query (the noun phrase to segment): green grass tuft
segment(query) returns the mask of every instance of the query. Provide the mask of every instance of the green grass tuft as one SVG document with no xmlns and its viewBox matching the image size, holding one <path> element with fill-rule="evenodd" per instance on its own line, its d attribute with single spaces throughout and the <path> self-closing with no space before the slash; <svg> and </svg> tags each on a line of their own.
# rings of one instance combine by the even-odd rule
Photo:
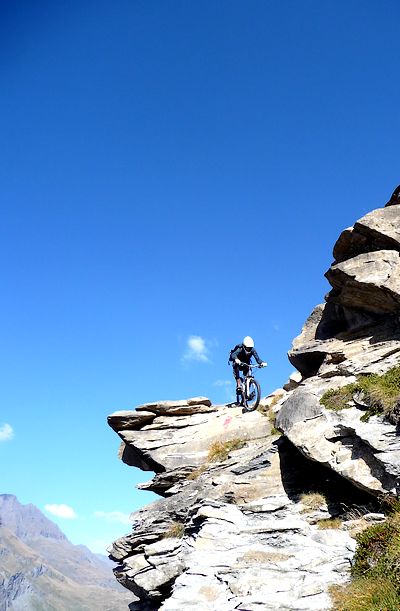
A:
<svg viewBox="0 0 400 611">
<path fill-rule="evenodd" d="M 385 523 L 372 525 L 356 535 L 357 547 L 351 571 L 353 581 L 345 586 L 332 588 L 330 592 L 334 603 L 334 610 L 339 611 L 398 611 L 400 607 L 400 512 L 390 514 Z"/>
<path fill-rule="evenodd" d="M 350 384 L 338 389 L 331 389 L 324 393 L 320 401 L 326 408 L 335 411 L 339 411 L 351 407 L 351 403 L 353 394 L 357 389 L 356 384 Z"/>
<path fill-rule="evenodd" d="M 400 406 L 400 365 L 391 369 L 382 375 L 374 374 L 358 376 L 357 382 L 349 384 L 341 388 L 328 390 L 321 398 L 321 402 L 327 409 L 338 411 L 347 408 L 351 406 L 354 393 L 363 391 L 365 404 L 368 405 L 368 409 L 361 418 L 363 421 L 367 421 L 372 415 L 379 414 L 383 414 L 390 419 L 391 412 Z"/>
<path fill-rule="evenodd" d="M 333 602 L 333 607 L 334 611 L 399 611 L 400 607 L 400 599 L 395 588 L 389 578 L 369 579 L 362 578 L 356 580 L 345 586 L 332 586 L 329 591 Z"/>
</svg>

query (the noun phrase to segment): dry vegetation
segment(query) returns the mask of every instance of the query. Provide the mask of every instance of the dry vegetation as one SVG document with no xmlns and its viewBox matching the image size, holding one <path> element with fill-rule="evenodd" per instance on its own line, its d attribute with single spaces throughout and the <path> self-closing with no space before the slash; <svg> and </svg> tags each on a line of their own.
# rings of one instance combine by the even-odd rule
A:
<svg viewBox="0 0 400 611">
<path fill-rule="evenodd" d="M 318 510 L 321 506 L 326 505 L 326 499 L 322 494 L 318 493 L 308 493 L 306 494 L 301 494 L 300 499 L 301 503 L 305 506 L 303 511 L 308 512 Z"/>
<path fill-rule="evenodd" d="M 216 441 L 210 444 L 208 451 L 207 461 L 205 462 L 187 475 L 187 480 L 197 480 L 207 469 L 210 463 L 221 462 L 227 459 L 231 451 L 237 450 L 245 446 L 248 440 L 237 438 L 225 441 Z"/>
<path fill-rule="evenodd" d="M 329 518 L 327 519 L 323 519 L 318 521 L 317 524 L 318 528 L 323 529 L 338 529 L 341 527 L 342 523 L 341 519 L 337 518 Z"/>
<path fill-rule="evenodd" d="M 167 531 L 164 532 L 163 537 L 164 538 L 182 538 L 184 534 L 185 529 L 183 524 L 180 522 L 172 522 Z"/>
<path fill-rule="evenodd" d="M 221 462 L 227 459 L 231 451 L 239 449 L 246 445 L 246 440 L 235 438 L 224 442 L 218 441 L 213 442 L 209 447 L 208 456 L 208 462 Z"/>
<path fill-rule="evenodd" d="M 195 469 L 190 473 L 188 474 L 186 479 L 191 480 L 197 480 L 203 472 L 204 473 L 207 469 L 207 465 L 206 463 L 199 466 L 199 467 Z"/>
</svg>

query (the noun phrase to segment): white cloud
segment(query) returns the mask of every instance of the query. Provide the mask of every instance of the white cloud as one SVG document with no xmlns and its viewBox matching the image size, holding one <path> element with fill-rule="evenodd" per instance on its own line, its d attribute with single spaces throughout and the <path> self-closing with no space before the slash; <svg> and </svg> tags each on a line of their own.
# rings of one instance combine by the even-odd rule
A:
<svg viewBox="0 0 400 611">
<path fill-rule="evenodd" d="M 230 387 L 232 384 L 232 380 L 225 380 L 219 379 L 214 382 L 214 386 L 221 387 Z"/>
<path fill-rule="evenodd" d="M 130 519 L 130 515 L 119 511 L 104 512 L 103 510 L 94 512 L 95 517 L 99 518 L 104 519 L 109 522 L 125 524 L 132 524 L 132 520 Z"/>
<path fill-rule="evenodd" d="M 188 361 L 192 360 L 210 363 L 209 352 L 206 340 L 200 336 L 193 335 L 188 338 L 187 343 L 187 347 L 185 352 L 183 356 L 183 360 Z"/>
<path fill-rule="evenodd" d="M 69 519 L 73 519 L 77 518 L 75 511 L 70 507 L 64 504 L 45 504 L 45 510 L 54 515 L 58 517 Z"/>
<path fill-rule="evenodd" d="M 14 436 L 14 432 L 12 427 L 8 424 L 4 424 L 4 425 L 0 427 L 0 442 L 2 441 L 6 441 L 11 440 Z"/>
</svg>

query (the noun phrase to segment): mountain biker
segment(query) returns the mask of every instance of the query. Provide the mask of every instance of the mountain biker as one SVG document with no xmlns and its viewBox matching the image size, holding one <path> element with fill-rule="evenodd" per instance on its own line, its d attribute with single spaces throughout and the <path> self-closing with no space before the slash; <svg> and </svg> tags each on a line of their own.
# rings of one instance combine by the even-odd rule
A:
<svg viewBox="0 0 400 611">
<path fill-rule="evenodd" d="M 240 371 L 246 376 L 249 370 L 248 364 L 249 365 L 252 357 L 254 357 L 258 364 L 263 367 L 267 367 L 267 363 L 262 361 L 259 356 L 254 347 L 254 341 L 250 336 L 246 336 L 243 341 L 231 354 L 231 359 L 233 363 L 233 372 L 236 382 L 236 390 L 237 394 L 241 394 L 240 377 Z"/>
</svg>

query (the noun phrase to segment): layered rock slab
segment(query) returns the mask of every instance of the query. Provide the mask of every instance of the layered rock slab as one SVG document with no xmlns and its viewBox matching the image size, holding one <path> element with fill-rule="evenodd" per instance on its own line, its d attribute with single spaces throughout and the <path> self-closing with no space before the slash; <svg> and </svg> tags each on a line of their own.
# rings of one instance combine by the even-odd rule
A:
<svg viewBox="0 0 400 611">
<path fill-rule="evenodd" d="M 317 306 L 307 320 L 300 334 L 294 341 L 288 358 L 304 377 L 301 384 L 283 403 L 276 425 L 306 457 L 325 465 L 356 485 L 376 495 L 399 495 L 400 436 L 397 425 L 388 423 L 384 417 L 375 416 L 367 422 L 360 420 L 365 413 L 355 402 L 340 412 L 327 411 L 319 401 L 326 391 L 339 388 L 357 380 L 359 375 L 382 374 L 400 363 L 400 206 L 393 205 L 370 212 L 342 233 L 334 248 L 335 261 L 326 274 L 333 290 L 326 297 L 326 303 Z"/>
<path fill-rule="evenodd" d="M 392 206 L 380 208 L 369 213 L 356 222 L 354 226 L 343 231 L 336 243 L 333 249 L 333 254 L 336 261 L 341 262 L 362 253 L 382 250 L 387 249 L 400 251 L 400 237 L 399 214 L 400 209 Z"/>
<path fill-rule="evenodd" d="M 329 298 L 332 302 L 348 308 L 362 309 L 377 315 L 400 312 L 400 253 L 393 250 L 382 250 L 376 252 L 364 253 L 345 261 L 332 266 L 326 275 L 334 290 Z"/>
<path fill-rule="evenodd" d="M 187 475 L 206 460 L 211 444 L 216 441 L 223 442 L 234 439 L 246 440 L 266 437 L 270 430 L 270 423 L 257 412 L 248 413 L 244 419 L 241 409 L 213 406 L 208 399 L 203 398 L 201 403 L 192 399 L 176 402 L 163 402 L 143 405 L 132 411 L 117 412 L 108 417 L 109 424 L 118 434 L 123 441 L 122 458 L 132 466 L 136 466 L 144 470 L 153 470 L 160 475 L 149 488 L 163 494 L 167 488 L 165 482 L 173 483 L 174 479 L 179 480 L 182 475 Z M 152 419 L 148 419 L 151 412 L 155 415 Z M 141 414 L 145 414 L 145 419 L 141 419 Z M 128 426 L 130 420 L 133 426 Z"/>
<path fill-rule="evenodd" d="M 195 480 L 181 480 L 174 494 L 134 513 L 135 527 L 132 533 L 116 542 L 109 551 L 112 558 L 120 563 L 115 572 L 118 580 L 143 600 L 131 609 L 139 609 L 179 611 L 189 607 L 201 611 L 245 609 L 322 610 L 330 608 L 331 604 L 327 590 L 328 584 L 344 582 L 356 543 L 346 531 L 321 531 L 315 524 L 316 519 L 330 516 L 326 506 L 308 514 L 299 499 L 298 475 L 305 472 L 301 457 L 291 447 L 271 436 L 261 439 L 249 439 L 244 447 L 231 452 L 224 462 L 207 464 Z M 182 530 L 179 537 L 170 536 L 178 523 Z"/>
<path fill-rule="evenodd" d="M 310 380 L 308 387 L 296 390 L 283 405 L 277 417 L 276 425 L 306 457 L 328 467 L 360 488 L 374 495 L 388 494 L 395 495 L 400 494 L 400 440 L 397 427 L 377 416 L 371 418 L 367 423 L 360 419 L 364 412 L 354 406 L 336 413 L 326 409 L 320 403 L 321 389 Z"/>
</svg>

